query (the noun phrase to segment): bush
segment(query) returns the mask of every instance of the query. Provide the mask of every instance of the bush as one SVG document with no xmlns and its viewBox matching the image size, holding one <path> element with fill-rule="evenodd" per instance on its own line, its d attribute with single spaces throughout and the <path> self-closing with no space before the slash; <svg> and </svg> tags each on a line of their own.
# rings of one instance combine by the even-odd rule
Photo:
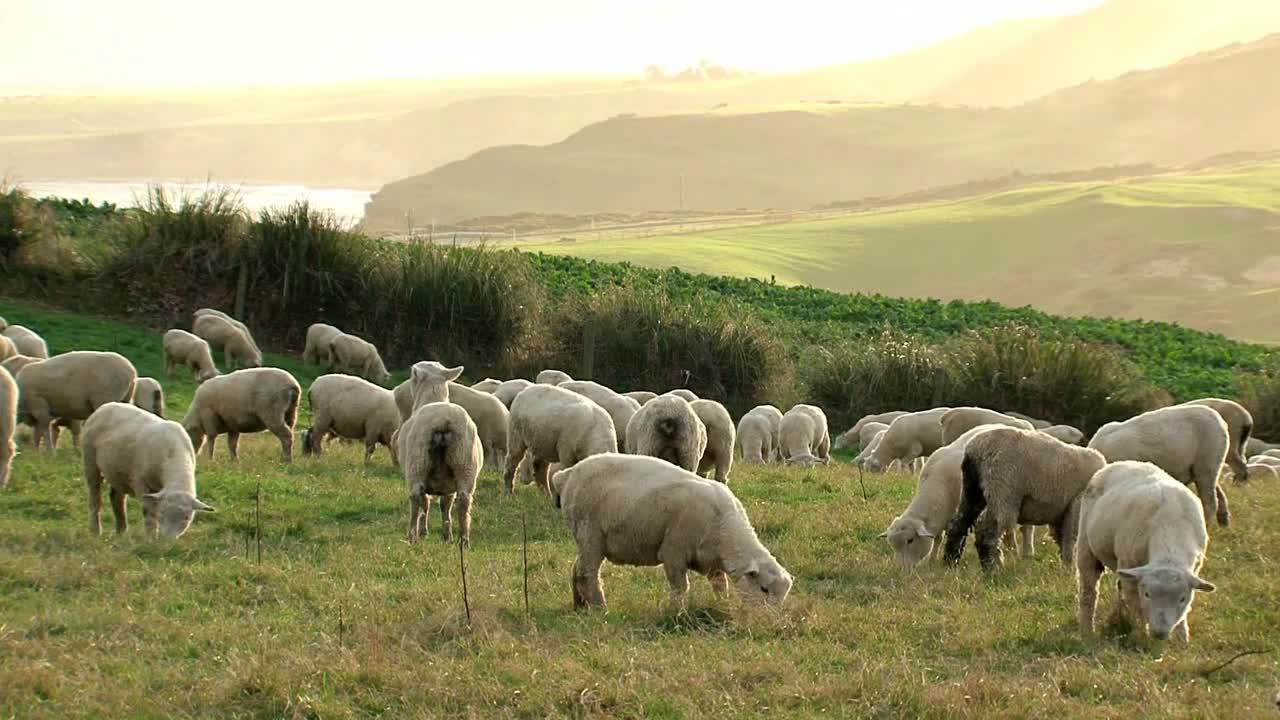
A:
<svg viewBox="0 0 1280 720">
<path fill-rule="evenodd" d="M 812 397 L 828 414 L 833 435 L 850 426 L 863 415 L 894 410 L 922 410 L 941 405 L 949 394 L 950 382 L 945 359 L 938 349 L 921 340 L 887 332 L 863 344 L 849 345 L 830 351 L 821 351 L 810 372 L 809 382 Z"/>
<path fill-rule="evenodd" d="M 20 188 L 0 179 L 0 269 L 9 272 L 15 270 L 25 252 L 48 236 L 48 223 L 33 200 Z"/>
<path fill-rule="evenodd" d="M 1242 380 L 1243 390 L 1241 401 L 1253 416 L 1253 436 L 1271 442 L 1280 442 L 1280 367 Z"/>
<path fill-rule="evenodd" d="M 589 377 L 622 392 L 643 389 L 660 392 L 684 386 L 701 396 L 720 400 L 735 416 L 760 403 L 787 404 L 793 397 L 794 369 L 784 349 L 768 330 L 739 307 L 695 301 L 677 302 L 661 290 L 624 286 L 568 302 L 550 329 L 560 353 L 555 363 L 575 376 L 587 377 L 581 366 L 587 341 L 594 347 L 594 370 Z"/>
</svg>

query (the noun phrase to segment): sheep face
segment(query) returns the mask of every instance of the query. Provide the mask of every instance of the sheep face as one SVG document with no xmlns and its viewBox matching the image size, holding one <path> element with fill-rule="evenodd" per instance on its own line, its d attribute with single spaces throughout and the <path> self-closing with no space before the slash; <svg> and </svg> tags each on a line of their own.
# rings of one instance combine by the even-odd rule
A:
<svg viewBox="0 0 1280 720">
<path fill-rule="evenodd" d="M 144 495 L 143 502 L 151 504 L 153 516 L 156 518 L 159 534 L 167 539 L 175 539 L 182 535 L 191 525 L 195 512 L 215 512 L 214 508 L 204 503 L 191 494 L 184 492 L 163 492 Z"/>
<path fill-rule="evenodd" d="M 462 374 L 463 366 L 448 368 L 435 361 L 421 361 L 413 365 L 411 372 L 411 385 L 415 408 L 431 402 L 448 402 L 448 382 L 456 380 Z"/>
<path fill-rule="evenodd" d="M 849 430 L 835 438 L 832 445 L 833 449 L 844 449 L 853 447 L 859 438 L 858 434 L 852 430 Z"/>
<path fill-rule="evenodd" d="M 1186 570 L 1175 568 L 1142 566 L 1135 568 L 1118 570 L 1119 576 L 1137 582 L 1137 594 L 1140 607 L 1130 609 L 1140 611 L 1153 637 L 1162 640 L 1167 638 L 1171 630 L 1186 619 L 1196 590 L 1212 592 L 1216 587 Z"/>
<path fill-rule="evenodd" d="M 782 604 L 791 589 L 793 581 L 789 573 L 774 560 L 762 562 L 753 561 L 747 570 L 737 580 L 735 584 L 739 592 L 748 600 L 778 606 Z"/>
<path fill-rule="evenodd" d="M 897 563 L 905 570 L 911 570 L 928 557 L 934 546 L 935 537 L 918 518 L 896 518 L 880 537 L 886 538 L 894 550 Z"/>
</svg>

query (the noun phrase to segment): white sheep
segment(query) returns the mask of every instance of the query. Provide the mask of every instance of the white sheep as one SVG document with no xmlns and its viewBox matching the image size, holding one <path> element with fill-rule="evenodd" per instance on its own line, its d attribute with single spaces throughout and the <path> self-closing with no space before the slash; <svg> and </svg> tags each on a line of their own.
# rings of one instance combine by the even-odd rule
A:
<svg viewBox="0 0 1280 720">
<path fill-rule="evenodd" d="M 475 424 L 462 407 L 447 401 L 421 403 L 396 434 L 396 447 L 404 478 L 408 486 L 410 505 L 408 540 L 413 545 L 426 531 L 432 496 L 439 497 L 442 520 L 442 537 L 447 542 L 452 540 L 452 511 L 456 499 L 460 529 L 460 544 L 469 544 L 471 513 L 476 481 L 485 458 Z"/>
<path fill-rule="evenodd" d="M 1206 520 L 1215 516 L 1221 526 L 1228 526 L 1231 518 L 1226 496 L 1217 480 L 1230 446 L 1228 426 L 1219 413 L 1209 407 L 1194 405 L 1180 405 L 1149 411 L 1122 422 L 1107 423 L 1095 433 L 1088 446 L 1104 454 L 1109 462 L 1128 460 L 1152 462 L 1177 479 L 1195 486 L 1203 504 Z"/>
<path fill-rule="evenodd" d="M 883 472 L 892 460 L 897 459 L 912 461 L 917 457 L 928 456 L 942 446 L 942 435 L 941 418 L 950 408 L 943 407 L 925 411 L 908 413 L 894 419 L 871 453 L 864 460 L 864 465 L 870 472 Z"/>
<path fill-rule="evenodd" d="M 1269 443 L 1256 437 L 1250 437 L 1243 450 L 1244 454 L 1249 457 L 1273 450 L 1280 450 L 1280 444 Z"/>
<path fill-rule="evenodd" d="M 633 417 L 626 431 L 626 452 L 635 455 L 644 455 L 661 458 L 690 472 L 696 472 L 707 444 L 707 433 L 706 428 L 688 401 L 676 395 L 668 394 L 659 397 L 643 406 Z"/>
<path fill-rule="evenodd" d="M 0 335 L 0 361 L 4 361 L 16 356 L 21 355 L 13 341 L 1 334 Z"/>
<path fill-rule="evenodd" d="M 514 379 L 503 381 L 493 392 L 494 396 L 498 398 L 506 407 L 510 408 L 515 398 L 520 392 L 534 384 L 527 380 L 523 379 Z"/>
<path fill-rule="evenodd" d="M 503 478 L 506 494 L 513 494 L 516 471 L 522 461 L 529 463 L 530 476 L 546 493 L 550 494 L 549 465 L 554 462 L 570 468 L 591 455 L 617 451 L 617 435 L 611 419 L 605 410 L 587 398 L 567 390 L 547 384 L 536 384 L 518 394 L 511 406 L 510 426 Z"/>
<path fill-rule="evenodd" d="M 591 381 L 572 380 L 560 383 L 559 387 L 584 396 L 601 406 L 611 416 L 617 436 L 617 444 L 619 448 L 625 447 L 625 436 L 627 425 L 641 407 L 638 401 L 623 396 L 604 385 Z"/>
<path fill-rule="evenodd" d="M 48 347 L 44 339 L 38 334 L 26 327 L 19 325 L 9 325 L 2 331 L 2 335 L 10 340 L 16 349 L 18 354 L 45 359 L 50 357 Z"/>
<path fill-rule="evenodd" d="M 578 549 L 572 572 L 574 608 L 606 605 L 599 571 L 604 559 L 619 565 L 648 566 L 663 565 L 673 601 L 682 605 L 688 592 L 688 570 L 704 574 L 717 594 L 726 592 L 730 579 L 745 598 L 781 606 L 794 583 L 789 573 L 760 542 L 741 503 L 724 484 L 708 481 L 660 459 L 611 453 L 594 456 L 555 474 L 554 482 L 556 506 L 561 507 Z"/>
<path fill-rule="evenodd" d="M 1029 422 L 1035 430 L 1043 430 L 1054 425 L 1051 422 L 1014 411 L 1007 411 L 1002 414 L 1004 414 L 1022 420 Z"/>
<path fill-rule="evenodd" d="M 727 484 L 732 465 L 736 436 L 735 426 L 729 413 L 723 405 L 713 400 L 699 399 L 689 404 L 704 426 L 707 438 L 706 445 L 696 472 L 699 476 L 706 476 L 709 472 L 714 471 L 714 480 Z"/>
<path fill-rule="evenodd" d="M 331 349 L 331 344 L 334 339 L 343 334 L 341 330 L 335 326 L 323 323 L 314 323 L 308 327 L 305 337 L 305 344 L 302 358 L 305 363 L 316 365 L 326 369 L 332 369 L 334 365 L 334 360 Z"/>
<path fill-rule="evenodd" d="M 449 401 L 463 408 L 475 423 L 486 461 L 490 465 L 495 469 L 501 469 L 507 451 L 509 428 L 509 409 L 494 395 L 454 382 L 449 382 Z"/>
<path fill-rule="evenodd" d="M 1072 426 L 1063 424 L 1059 424 L 1039 429 L 1039 431 L 1057 439 L 1062 442 L 1069 444 L 1081 444 L 1085 436 L 1081 430 Z"/>
<path fill-rule="evenodd" d="M 1171 633 L 1184 642 L 1189 642 L 1189 613 L 1196 591 L 1213 592 L 1216 587 L 1200 577 L 1209 537 L 1197 495 L 1158 467 L 1146 462 L 1122 461 L 1106 466 L 1093 477 L 1081 497 L 1077 554 L 1079 621 L 1081 631 L 1087 635 L 1093 632 L 1099 577 L 1108 568 L 1119 574 L 1120 611 L 1137 614 L 1138 626 L 1146 626 L 1154 638 L 1164 639 Z"/>
<path fill-rule="evenodd" d="M 855 435 L 859 434 L 864 426 L 869 423 L 881 423 L 887 425 L 891 424 L 895 419 L 904 415 L 909 414 L 907 411 L 889 411 L 885 412 L 865 415 L 858 420 L 850 429 Z"/>
<path fill-rule="evenodd" d="M 8 371 L 0 366 L 0 489 L 7 488 L 11 469 L 12 459 L 16 453 L 14 438 L 17 422 L 17 412 L 18 390 L 16 383 Z"/>
<path fill-rule="evenodd" d="M 19 391 L 18 417 L 21 422 L 33 426 L 35 438 L 34 445 L 38 451 L 43 440 L 51 452 L 56 442 L 53 426 L 55 420 L 71 422 L 73 434 L 79 435 L 79 422 L 85 420 L 99 407 L 109 402 L 129 402 L 134 394 L 137 372 L 130 361 L 115 352 L 73 351 L 28 365 L 20 370 L 15 378 Z"/>
<path fill-rule="evenodd" d="M 280 440 L 284 462 L 291 462 L 294 430 L 302 389 L 290 373 L 277 368 L 250 368 L 239 370 L 210 379 L 197 388 L 182 424 L 190 436 L 197 453 L 207 440 L 207 456 L 212 459 L 216 438 L 221 433 L 227 434 L 228 449 L 233 460 L 238 460 L 238 443 L 240 434 L 269 431 Z"/>
<path fill-rule="evenodd" d="M 682 398 L 688 402 L 692 402 L 699 399 L 699 396 L 687 389 L 681 388 L 668 391 L 665 395 L 670 395 Z"/>
<path fill-rule="evenodd" d="M 436 402 L 449 402 L 450 383 L 454 383 L 464 370 L 463 365 L 449 368 L 436 361 L 419 361 L 411 367 L 408 382 L 413 411 L 425 404 Z"/>
<path fill-rule="evenodd" d="M 782 418 L 779 431 L 779 444 L 782 457 L 787 463 L 809 466 L 828 463 L 831 443 L 826 416 L 820 408 L 806 404 L 796 404 Z"/>
<path fill-rule="evenodd" d="M 149 377 L 139 377 L 136 381 L 132 403 L 138 407 L 148 411 L 161 418 L 165 418 L 165 397 L 162 387 L 158 381 Z"/>
<path fill-rule="evenodd" d="M 470 386 L 473 389 L 478 391 L 492 394 L 498 387 L 500 387 L 503 381 L 492 378 L 486 378 Z"/>
<path fill-rule="evenodd" d="M 0 367 L 2 367 L 15 377 L 20 370 L 30 364 L 41 362 L 43 359 L 19 354 L 7 358 L 0 362 Z"/>
<path fill-rule="evenodd" d="M 776 455 L 775 442 L 776 437 L 770 416 L 765 412 L 757 412 L 758 408 L 743 415 L 737 426 L 737 439 L 743 462 L 747 464 L 761 464 L 772 461 Z"/>
<path fill-rule="evenodd" d="M 218 315 L 206 314 L 197 318 L 193 325 L 193 333 L 207 341 L 212 348 L 223 353 L 224 365 L 234 368 L 239 367 L 258 367 L 262 365 L 262 356 L 251 336 L 233 322 Z"/>
<path fill-rule="evenodd" d="M 998 424 L 1028 430 L 1035 429 L 1029 421 L 984 408 L 976 407 L 959 407 L 948 410 L 938 418 L 942 428 L 941 441 L 943 445 L 949 444 L 972 428 L 988 424 Z"/>
<path fill-rule="evenodd" d="M 1227 424 L 1229 436 L 1229 446 L 1226 462 L 1230 467 L 1237 483 L 1247 482 L 1248 474 L 1245 450 L 1251 438 L 1253 423 L 1253 418 L 1249 411 L 1241 405 L 1233 401 L 1219 398 L 1206 398 L 1183 403 L 1187 405 L 1196 405 L 1208 407 L 1216 411 Z"/>
<path fill-rule="evenodd" d="M 563 382 L 567 382 L 573 379 L 570 375 L 562 371 L 553 369 L 544 369 L 535 376 L 535 384 L 557 385 Z"/>
<path fill-rule="evenodd" d="M 313 425 L 303 435 L 303 453 L 322 455 L 324 442 L 329 434 L 344 438 L 363 441 L 365 445 L 365 463 L 369 462 L 377 446 L 381 443 L 390 452 L 393 463 L 398 461 L 391 438 L 403 422 L 392 391 L 357 377 L 343 374 L 327 374 L 316 379 L 307 390 Z"/>
<path fill-rule="evenodd" d="M 869 423 L 864 425 L 860 433 L 871 433 L 870 438 L 864 441 L 860 451 L 854 459 L 853 463 L 856 467 L 864 468 L 867 460 L 875 451 L 887 431 L 888 427 L 882 423 Z M 889 465 L 892 466 L 894 461 L 890 461 Z"/>
<path fill-rule="evenodd" d="M 650 391 L 630 391 L 632 392 L 623 393 L 623 395 L 637 401 L 642 406 L 648 402 L 656 398 L 658 395 Z"/>
<path fill-rule="evenodd" d="M 226 313 L 216 309 L 210 308 L 200 308 L 192 313 L 193 323 L 202 316 L 211 315 L 221 318 L 229 322 L 242 332 L 252 346 L 255 353 L 261 356 L 261 351 L 256 342 L 252 333 L 246 324 L 234 317 Z"/>
<path fill-rule="evenodd" d="M 782 458 L 782 450 L 780 442 L 780 432 L 783 413 L 775 406 L 771 404 L 762 404 L 752 408 L 748 413 L 756 413 L 766 418 L 771 429 L 773 454 L 765 457 L 765 462 L 780 462 Z"/>
<path fill-rule="evenodd" d="M 180 329 L 170 329 L 163 335 L 163 349 L 165 357 L 165 375 L 171 375 L 175 367 L 181 365 L 189 369 L 198 384 L 218 375 L 219 371 L 214 362 L 211 347 L 205 339 Z"/>
<path fill-rule="evenodd" d="M 159 532 L 164 538 L 175 539 L 189 528 L 195 512 L 214 512 L 213 508 L 196 498 L 195 451 L 187 434 L 179 423 L 165 420 L 130 404 L 111 402 L 100 406 L 83 425 L 83 468 L 89 497 L 90 529 L 96 535 L 101 533 L 101 491 L 104 480 L 108 486 L 117 534 L 127 530 L 126 497 L 131 494 L 142 503 L 145 529 L 149 533 Z"/>
<path fill-rule="evenodd" d="M 1274 463 L 1256 463 L 1250 462 L 1247 467 L 1252 477 L 1256 477 L 1260 479 L 1264 478 L 1268 480 L 1280 480 L 1280 462 Z"/>
<path fill-rule="evenodd" d="M 1079 496 L 1095 472 L 1106 464 L 1106 459 L 1098 451 L 1064 443 L 1043 433 L 1008 427 L 998 427 L 979 434 L 968 441 L 961 466 L 963 490 L 960 504 L 946 530 L 945 559 L 952 566 L 958 562 L 970 529 L 974 530 L 976 549 L 983 568 L 989 570 L 1001 562 L 999 539 L 1016 525 L 1048 525 L 1059 546 L 1061 562 L 1069 567 L 1074 559 L 1079 516 Z"/>
<path fill-rule="evenodd" d="M 353 374 L 380 385 L 385 385 L 391 377 L 384 364 L 376 347 L 371 343 L 357 336 L 346 333 L 342 333 L 331 339 L 329 346 L 332 362 L 332 367 L 336 370 Z"/>
</svg>

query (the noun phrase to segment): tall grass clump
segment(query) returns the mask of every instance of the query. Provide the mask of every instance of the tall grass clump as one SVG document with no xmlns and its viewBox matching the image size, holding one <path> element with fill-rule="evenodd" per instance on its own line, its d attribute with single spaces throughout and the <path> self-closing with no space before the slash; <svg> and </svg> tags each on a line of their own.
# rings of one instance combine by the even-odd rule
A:
<svg viewBox="0 0 1280 720">
<path fill-rule="evenodd" d="M 783 346 L 765 326 L 744 310 L 721 303 L 673 300 L 664 290 L 646 287 L 624 286 L 568 302 L 549 328 L 560 351 L 559 365 L 577 377 L 588 379 L 582 363 L 589 353 L 594 361 L 590 378 L 621 391 L 644 389 L 660 392 L 685 386 L 701 396 L 720 400 L 736 415 L 764 401 L 782 405 L 793 399 L 794 368 Z"/>
<path fill-rule="evenodd" d="M 1250 412 L 1253 418 L 1253 435 L 1269 442 L 1280 442 L 1280 368 L 1274 368 L 1266 372 L 1241 379 L 1242 390 L 1241 401 Z"/>
<path fill-rule="evenodd" d="M 11 272 L 16 268 L 25 253 L 48 235 L 48 222 L 42 215 L 35 201 L 22 189 L 0 178 L 0 270 Z"/>
<path fill-rule="evenodd" d="M 828 413 L 833 432 L 849 426 L 863 415 L 894 410 L 922 410 L 943 404 L 950 393 L 951 381 L 946 360 L 939 348 L 917 338 L 885 332 L 875 339 L 820 352 L 810 369 L 808 376 L 811 397 Z"/>
<path fill-rule="evenodd" d="M 161 274 L 181 277 L 185 280 L 222 280 L 237 267 L 240 252 L 249 235 L 249 219 L 238 193 L 231 188 L 215 187 L 198 193 L 184 192 L 175 193 L 159 185 L 150 186 L 136 208 L 122 215 L 114 227 L 110 239 L 115 251 L 108 272 L 148 279 Z"/>
</svg>

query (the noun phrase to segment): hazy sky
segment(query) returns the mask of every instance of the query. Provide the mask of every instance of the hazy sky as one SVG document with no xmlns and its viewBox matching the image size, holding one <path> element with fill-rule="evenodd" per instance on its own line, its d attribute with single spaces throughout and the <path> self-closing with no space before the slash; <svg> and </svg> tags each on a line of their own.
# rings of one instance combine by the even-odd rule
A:
<svg viewBox="0 0 1280 720">
<path fill-rule="evenodd" d="M 513 73 L 637 74 L 651 62 L 676 70 L 706 58 L 725 65 L 759 71 L 783 71 L 883 56 L 1004 19 L 1073 13 L 1100 4 L 1100 0 L 645 0 L 110 0 L 0 0 L 0 90 L 50 90 L 312 83 L 382 78 Z"/>
</svg>

